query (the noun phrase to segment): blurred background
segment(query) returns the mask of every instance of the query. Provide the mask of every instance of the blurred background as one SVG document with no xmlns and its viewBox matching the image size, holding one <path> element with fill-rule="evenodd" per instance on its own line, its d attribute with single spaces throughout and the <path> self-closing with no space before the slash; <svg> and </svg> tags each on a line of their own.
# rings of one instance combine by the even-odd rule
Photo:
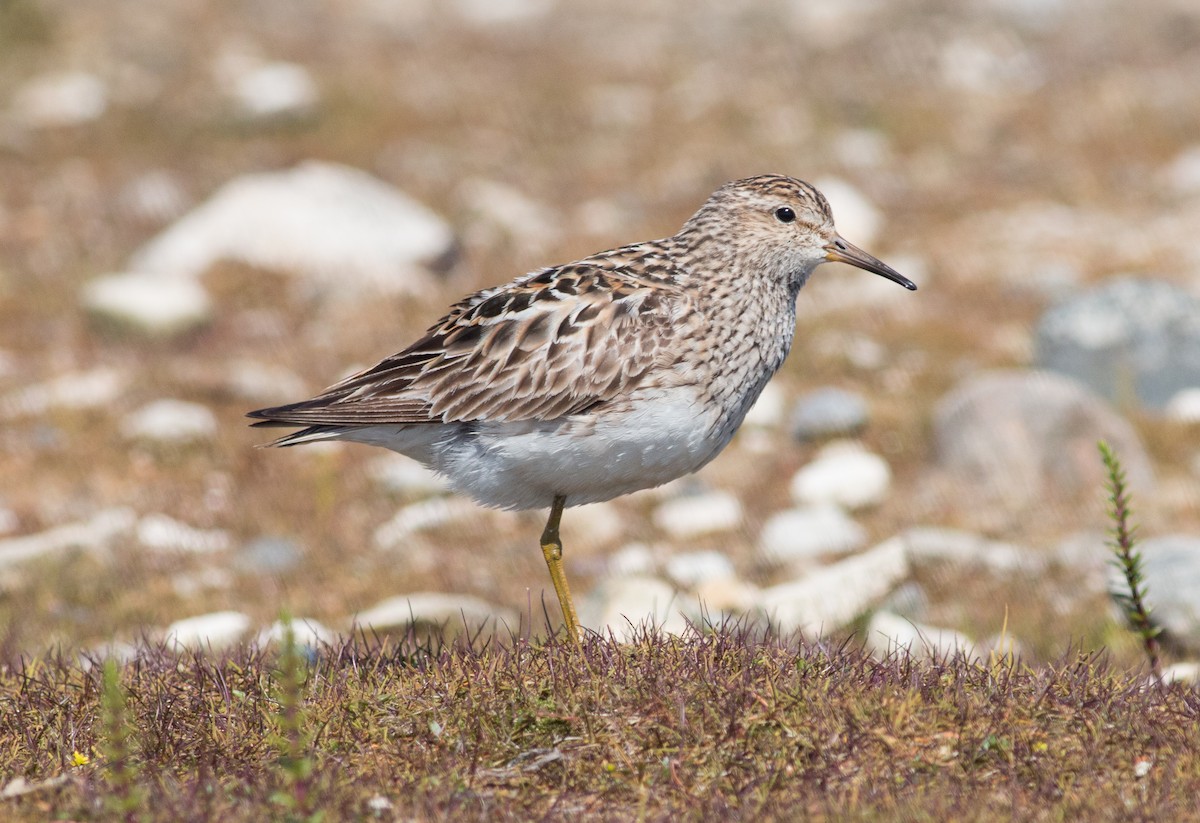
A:
<svg viewBox="0 0 1200 823">
<path fill-rule="evenodd" d="M 3 0 L 0 4 L 0 660 L 54 648 L 124 652 L 141 637 L 217 647 L 267 631 L 284 608 L 320 633 L 489 617 L 543 631 L 542 598 L 557 612 L 537 540 L 545 514 L 491 512 L 443 491 L 440 482 L 406 458 L 350 444 L 263 452 L 243 413 L 305 396 L 404 347 L 466 292 L 615 245 L 669 235 L 725 180 L 773 171 L 811 180 L 829 195 L 841 233 L 920 283 L 916 294 L 857 270 L 825 265 L 800 296 L 797 338 L 790 358 L 728 450 L 696 476 L 605 504 L 567 511 L 566 561 L 585 624 L 618 632 L 648 614 L 678 630 L 685 617 L 770 614 L 782 629 L 850 634 L 882 648 L 921 629 L 931 646 L 1010 647 L 1042 660 L 1081 644 L 1136 663 L 1137 651 L 1110 604 L 1099 438 L 1113 443 L 1127 468 L 1142 529 L 1151 596 L 1182 660 L 1200 643 L 1200 7 L 1188 0 L 969 0 L 832 0 L 586 3 L 581 0 L 277 0 L 264 2 Z"/>
</svg>

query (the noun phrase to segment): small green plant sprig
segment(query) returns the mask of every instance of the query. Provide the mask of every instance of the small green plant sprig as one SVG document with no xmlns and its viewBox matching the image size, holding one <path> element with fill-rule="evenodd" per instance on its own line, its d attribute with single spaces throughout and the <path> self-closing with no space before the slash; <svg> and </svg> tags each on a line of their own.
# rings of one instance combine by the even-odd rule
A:
<svg viewBox="0 0 1200 823">
<path fill-rule="evenodd" d="M 108 792 L 104 800 L 105 811 L 115 819 L 130 821 L 138 819 L 145 799 L 140 783 L 139 767 L 133 757 L 132 744 L 134 729 L 127 715 L 127 696 L 121 685 L 118 663 L 111 659 L 104 661 L 102 677 L 101 710 L 103 734 L 100 749 L 108 774 Z"/>
<path fill-rule="evenodd" d="M 297 645 L 291 617 L 283 615 L 284 630 L 277 669 L 275 673 L 275 699 L 278 709 L 273 718 L 275 731 L 270 737 L 277 754 L 276 773 L 283 787 L 271 796 L 272 803 L 285 813 L 282 819 L 315 823 L 323 818 L 323 812 L 314 810 L 311 783 L 315 764 L 310 752 L 311 740 L 306 733 L 304 694 L 307 677 L 307 668 Z"/>
<path fill-rule="evenodd" d="M 1163 630 L 1151 618 L 1151 609 L 1146 602 L 1147 591 L 1143 574 L 1141 553 L 1136 550 L 1135 527 L 1131 522 L 1132 514 L 1131 500 L 1124 470 L 1116 454 L 1106 442 L 1100 441 L 1098 446 L 1107 474 L 1106 488 L 1109 506 L 1108 513 L 1112 526 L 1109 531 L 1112 537 L 1109 543 L 1114 555 L 1113 563 L 1122 572 L 1127 588 L 1127 592 L 1113 592 L 1114 596 L 1134 631 L 1141 640 L 1153 676 L 1161 683 L 1162 675 L 1159 636 Z"/>
</svg>

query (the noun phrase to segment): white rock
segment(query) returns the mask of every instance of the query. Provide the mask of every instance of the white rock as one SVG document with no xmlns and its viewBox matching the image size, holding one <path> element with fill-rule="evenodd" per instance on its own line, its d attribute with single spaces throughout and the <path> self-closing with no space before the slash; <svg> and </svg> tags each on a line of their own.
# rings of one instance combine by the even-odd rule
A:
<svg viewBox="0 0 1200 823">
<path fill-rule="evenodd" d="M 253 67 L 235 79 L 231 93 L 242 114 L 251 118 L 295 117 L 310 114 L 316 107 L 319 101 L 319 92 L 316 84 L 308 70 L 299 64 L 279 61 L 265 63 Z"/>
<path fill-rule="evenodd" d="M 214 438 L 218 430 L 217 418 L 209 409 L 201 404 L 173 399 L 160 399 L 146 404 L 124 419 L 121 424 L 122 435 L 128 439 L 152 442 L 162 444 L 186 444 L 206 441 Z"/>
<path fill-rule="evenodd" d="M 437 497 L 411 504 L 402 508 L 388 521 L 377 528 L 373 536 L 376 547 L 384 550 L 394 548 L 400 545 L 412 534 L 442 525 L 475 511 L 477 507 L 469 501 L 461 498 Z"/>
<path fill-rule="evenodd" d="M 668 560 L 666 567 L 666 574 L 675 584 L 684 589 L 694 589 L 702 583 L 710 580 L 735 577 L 736 573 L 732 563 L 726 555 L 717 551 L 696 551 L 675 555 Z"/>
<path fill-rule="evenodd" d="M 250 628 L 251 621 L 248 616 L 240 612 L 228 610 L 205 614 L 180 620 L 169 625 L 164 633 L 164 639 L 167 645 L 177 650 L 192 649 L 215 651 L 229 647 L 241 639 Z"/>
<path fill-rule="evenodd" d="M 447 254 L 455 244 L 452 230 L 439 216 L 396 189 L 358 169 L 310 160 L 288 171 L 244 175 L 226 184 L 212 197 L 141 248 L 130 261 L 133 269 L 185 278 L 198 276 L 219 260 L 233 260 L 261 268 L 290 272 L 340 292 L 366 289 L 414 293 L 430 286 L 430 278 L 421 268 Z"/>
<path fill-rule="evenodd" d="M 201 529 L 185 524 L 159 512 L 143 516 L 138 522 L 136 532 L 139 543 L 146 548 L 162 551 L 205 554 L 227 550 L 232 547 L 232 539 L 228 531 L 220 529 Z"/>
<path fill-rule="evenodd" d="M 986 539 L 971 532 L 939 527 L 914 527 L 904 531 L 899 537 L 906 547 L 910 561 L 913 565 L 949 563 L 982 567 L 994 572 L 1009 573 L 1018 571 L 1033 572 L 1043 570 L 1047 564 L 1046 558 L 1030 548 Z"/>
<path fill-rule="evenodd" d="M 296 618 L 289 621 L 295 645 L 299 647 L 315 648 L 324 645 L 328 645 L 336 640 L 337 634 L 318 621 L 310 618 Z M 269 627 L 261 631 L 257 637 L 256 643 L 260 647 L 283 642 L 288 625 L 281 621 L 276 621 Z"/>
<path fill-rule="evenodd" d="M 145 172 L 132 179 L 123 187 L 118 195 L 118 202 L 123 210 L 132 217 L 145 221 L 164 222 L 176 218 L 184 212 L 189 200 L 183 185 L 175 174 L 162 168 Z"/>
<path fill-rule="evenodd" d="M 464 21 L 479 26 L 487 26 L 514 23 L 525 23 L 544 16 L 552 10 L 555 4 L 553 0 L 453 0 L 453 8 Z"/>
<path fill-rule="evenodd" d="M 0 506 L 0 535 L 6 535 L 17 531 L 20 526 L 20 520 L 16 513 L 10 509 Z"/>
<path fill-rule="evenodd" d="M 814 185 L 824 194 L 830 205 L 840 234 L 850 242 L 857 246 L 869 249 L 874 243 L 883 224 L 883 217 L 879 209 L 856 188 L 843 179 L 826 177 L 815 181 Z"/>
<path fill-rule="evenodd" d="M 229 364 L 226 384 L 229 390 L 242 399 L 256 401 L 274 401 L 283 402 L 307 394 L 308 389 L 304 381 L 293 372 L 282 366 L 250 360 L 238 360 Z"/>
<path fill-rule="evenodd" d="M 721 615 L 734 614 L 743 614 L 751 610 L 761 602 L 761 592 L 756 586 L 731 576 L 708 579 L 696 586 L 694 597 L 688 599 L 687 606 L 694 600 L 698 609 L 696 621 L 706 619 L 717 620 Z"/>
<path fill-rule="evenodd" d="M 43 383 L 15 390 L 0 399 L 0 418 L 12 418 L 42 415 L 54 409 L 88 409 L 109 405 L 122 394 L 128 383 L 128 375 L 114 368 L 99 367 L 90 371 L 67 374 Z"/>
<path fill-rule="evenodd" d="M 761 610 L 784 632 L 800 631 L 812 636 L 843 626 L 868 609 L 910 574 L 905 545 L 893 538 L 863 553 L 819 569 L 800 579 L 763 590 L 759 603 Z"/>
<path fill-rule="evenodd" d="M 388 492 L 410 498 L 421 498 L 445 492 L 447 488 L 446 481 L 439 475 L 413 459 L 395 453 L 387 453 L 373 458 L 368 465 L 367 470 L 372 480 L 382 489 Z"/>
<path fill-rule="evenodd" d="M 104 545 L 114 538 L 128 533 L 136 521 L 136 514 L 126 507 L 102 510 L 90 520 L 61 526 L 34 534 L 0 540 L 0 568 L 9 565 L 71 548 L 93 549 Z"/>
<path fill-rule="evenodd" d="M 643 575 L 651 575 L 656 567 L 655 554 L 648 546 L 642 543 L 631 543 L 609 556 L 606 566 L 606 571 L 610 576 L 625 577 Z"/>
<path fill-rule="evenodd" d="M 1188 661 L 1176 663 L 1164 668 L 1162 674 L 1164 683 L 1182 683 L 1196 685 L 1200 685 L 1200 663 Z"/>
<path fill-rule="evenodd" d="M 1188 423 L 1195 423 L 1200 422 L 1200 387 L 1181 390 L 1170 399 L 1165 409 L 1166 416 L 1177 421 Z"/>
<path fill-rule="evenodd" d="M 907 651 L 912 658 L 922 660 L 948 658 L 959 652 L 972 655 L 974 645 L 970 638 L 955 630 L 916 623 L 893 613 L 882 611 L 873 616 L 868 626 L 865 641 L 866 648 L 876 657 L 882 657 L 897 651 Z"/>
<path fill-rule="evenodd" d="M 767 383 L 760 395 L 743 420 L 743 426 L 769 428 L 778 428 L 782 423 L 784 417 L 786 402 L 783 390 L 776 383 Z"/>
<path fill-rule="evenodd" d="M 13 101 L 14 112 L 25 124 L 36 128 L 78 125 L 96 120 L 105 113 L 108 103 L 108 92 L 106 84 L 96 75 L 79 71 L 66 71 L 41 75 L 29 81 L 16 92 Z"/>
<path fill-rule="evenodd" d="M 681 540 L 705 534 L 727 531 L 736 527 L 742 522 L 743 511 L 739 500 L 733 494 L 723 491 L 712 491 L 696 495 L 680 497 L 663 502 L 654 511 L 652 519 L 655 526 L 674 539 Z"/>
<path fill-rule="evenodd" d="M 515 629 L 518 624 L 518 617 L 513 611 L 487 602 L 471 595 L 423 592 L 391 597 L 356 615 L 353 620 L 356 627 L 366 629 L 387 630 L 419 624 L 462 628 L 464 619 L 468 627 L 474 628 L 494 620 L 500 625 L 506 625 Z"/>
<path fill-rule="evenodd" d="M 687 630 L 687 621 L 681 613 L 675 590 L 670 584 L 656 578 L 640 577 L 608 578 L 581 605 L 581 623 L 605 636 L 611 634 L 623 643 L 636 637 L 639 632 L 651 625 L 667 633 L 680 634 Z"/>
<path fill-rule="evenodd" d="M 627 520 L 619 508 L 610 502 L 600 502 L 569 508 L 562 520 L 561 533 L 566 545 L 579 547 L 596 548 L 612 545 L 623 537 Z"/>
<path fill-rule="evenodd" d="M 1195 145 L 1186 149 L 1178 155 L 1174 159 L 1163 172 L 1164 183 L 1179 194 L 1187 195 L 1200 193 L 1200 145 Z"/>
<path fill-rule="evenodd" d="M 866 530 L 851 519 L 841 510 L 831 505 L 791 509 L 775 514 L 765 524 L 759 540 L 760 556 L 769 563 L 781 564 L 796 560 L 807 560 L 823 554 L 853 551 L 866 543 Z"/>
<path fill-rule="evenodd" d="M 886 461 L 852 441 L 838 441 L 823 447 L 812 462 L 801 468 L 793 477 L 790 486 L 791 495 L 796 502 L 806 505 L 837 505 L 852 511 L 880 504 L 885 499 L 890 486 L 891 472 Z"/>
<path fill-rule="evenodd" d="M 490 180 L 477 178 L 465 181 L 458 193 L 459 199 L 472 217 L 470 225 L 476 239 L 486 245 L 496 245 L 505 240 L 518 244 L 530 254 L 546 253 L 561 237 L 561 230 L 554 214 L 548 207 L 536 202 L 520 190 L 506 184 Z"/>
<path fill-rule="evenodd" d="M 86 311 L 98 320 L 153 337 L 167 337 L 189 332 L 208 323 L 211 319 L 213 310 L 208 294 L 198 282 L 135 272 L 108 275 L 94 279 L 85 286 L 82 293 L 82 304 Z"/>
</svg>

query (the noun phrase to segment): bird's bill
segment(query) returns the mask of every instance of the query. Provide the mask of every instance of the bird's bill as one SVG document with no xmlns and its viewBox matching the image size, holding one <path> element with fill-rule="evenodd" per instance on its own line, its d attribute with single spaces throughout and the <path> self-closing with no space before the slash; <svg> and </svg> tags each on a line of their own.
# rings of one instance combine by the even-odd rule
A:
<svg viewBox="0 0 1200 823">
<path fill-rule="evenodd" d="M 870 254 L 839 237 L 824 247 L 827 252 L 826 261 L 845 263 L 877 274 L 895 282 L 910 290 L 917 290 L 917 285 L 889 266 Z"/>
</svg>

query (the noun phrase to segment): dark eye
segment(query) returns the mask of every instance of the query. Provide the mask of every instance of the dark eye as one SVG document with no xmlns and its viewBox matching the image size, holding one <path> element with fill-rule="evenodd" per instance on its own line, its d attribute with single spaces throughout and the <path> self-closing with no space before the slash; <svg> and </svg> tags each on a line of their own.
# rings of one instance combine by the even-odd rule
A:
<svg viewBox="0 0 1200 823">
<path fill-rule="evenodd" d="M 796 218 L 795 212 L 790 207 L 780 207 L 775 210 L 774 215 L 780 222 L 787 223 L 793 222 Z"/>
</svg>

